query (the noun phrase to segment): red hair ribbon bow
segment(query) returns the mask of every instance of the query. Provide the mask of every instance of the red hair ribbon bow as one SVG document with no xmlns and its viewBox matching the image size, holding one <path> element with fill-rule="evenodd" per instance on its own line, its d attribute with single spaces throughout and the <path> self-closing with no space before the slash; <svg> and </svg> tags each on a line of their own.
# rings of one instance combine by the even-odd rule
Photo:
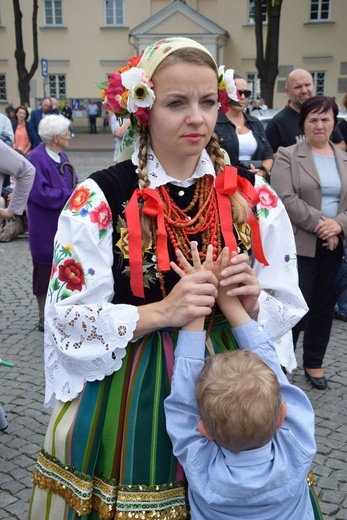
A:
<svg viewBox="0 0 347 520">
<path fill-rule="evenodd" d="M 156 191 L 150 188 L 136 189 L 131 198 L 126 208 L 125 213 L 128 229 L 129 261 L 131 290 L 132 288 L 133 295 L 144 299 L 143 266 L 142 243 L 142 238 L 140 216 L 140 211 L 146 215 L 152 217 L 157 217 L 157 255 L 158 269 L 162 271 L 166 271 L 170 269 L 170 262 L 167 245 L 167 236 L 165 228 L 164 211 L 162 201 Z M 139 199 L 143 199 L 144 202 L 141 210 L 138 203 Z"/>
<path fill-rule="evenodd" d="M 233 194 L 238 190 L 249 202 L 252 207 L 259 202 L 259 197 L 257 192 L 251 183 L 246 179 L 238 175 L 237 168 L 230 166 L 225 166 L 224 172 L 218 175 L 215 182 L 220 219 L 221 230 L 226 245 L 230 251 L 237 251 L 237 243 L 233 232 L 232 209 L 229 195 Z M 252 230 L 252 240 L 255 258 L 265 266 L 269 265 L 265 257 L 262 246 L 259 225 L 257 220 L 252 212 L 248 222 Z"/>
</svg>

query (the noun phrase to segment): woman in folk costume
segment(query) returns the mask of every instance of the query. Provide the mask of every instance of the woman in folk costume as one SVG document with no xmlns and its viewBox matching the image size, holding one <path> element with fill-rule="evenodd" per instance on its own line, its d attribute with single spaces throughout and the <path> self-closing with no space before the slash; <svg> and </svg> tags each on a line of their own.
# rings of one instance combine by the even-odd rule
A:
<svg viewBox="0 0 347 520">
<path fill-rule="evenodd" d="M 235 291 L 250 314 L 258 318 L 277 346 L 281 363 L 291 370 L 296 363 L 287 333 L 305 312 L 305 304 L 297 285 L 294 241 L 289 220 L 280 201 L 263 179 L 227 166 L 213 131 L 219 110 L 228 110 L 229 102 L 236 102 L 232 72 L 217 67 L 208 50 L 193 40 L 175 37 L 162 40 L 149 46 L 140 57 L 129 60 L 128 65 L 111 76 L 102 93 L 105 107 L 121 117 L 130 114 L 133 134 L 138 136 L 131 159 L 94 174 L 77 187 L 62 212 L 55 241 L 53 267 L 46 306 L 45 337 L 46 405 L 54 408 L 42 450 L 36 466 L 29 518 L 47 520 L 146 518 L 185 519 L 189 515 L 183 471 L 172 454 L 172 447 L 166 431 L 163 402 L 169 393 L 178 329 L 195 316 L 206 316 L 207 353 L 238 348 L 229 325 L 214 304 L 218 289 L 213 272 L 201 271 L 180 279 L 170 268 L 170 260 L 176 260 L 175 250 L 179 249 L 190 259 L 190 241 L 196 240 L 203 260 L 208 244 L 213 244 L 215 259 L 225 243 L 234 252 L 222 283 L 240 285 Z"/>
</svg>

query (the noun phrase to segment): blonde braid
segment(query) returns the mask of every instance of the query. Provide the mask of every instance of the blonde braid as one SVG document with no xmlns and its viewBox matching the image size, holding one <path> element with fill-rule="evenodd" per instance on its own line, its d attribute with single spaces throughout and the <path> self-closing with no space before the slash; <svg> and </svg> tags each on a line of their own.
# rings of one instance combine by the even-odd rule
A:
<svg viewBox="0 0 347 520">
<path fill-rule="evenodd" d="M 148 127 L 140 126 L 140 139 L 138 159 L 139 159 L 138 172 L 140 187 L 143 188 L 147 187 L 149 184 L 147 173 L 147 149 L 148 131 Z"/>
<path fill-rule="evenodd" d="M 230 195 L 232 206 L 233 219 L 235 223 L 242 223 L 247 221 L 250 215 L 251 209 L 246 199 L 237 191 L 232 195 Z M 225 156 L 220 148 L 217 136 L 214 132 L 206 148 L 214 165 L 217 177 L 224 169 L 225 164 Z"/>
<path fill-rule="evenodd" d="M 217 135 L 213 132 L 211 136 L 210 140 L 206 148 L 207 151 L 214 165 L 215 171 L 217 175 L 223 171 L 226 163 L 224 155 L 219 145 Z"/>
<path fill-rule="evenodd" d="M 139 182 L 141 189 L 145 188 L 149 186 L 149 182 L 147 173 L 147 149 L 148 131 L 148 127 L 140 126 L 140 141 L 138 159 L 139 159 L 138 172 Z M 142 244 L 143 250 L 147 249 L 151 245 L 152 237 L 152 224 L 151 219 L 147 216 L 140 212 L 140 217 L 142 233 Z"/>
</svg>

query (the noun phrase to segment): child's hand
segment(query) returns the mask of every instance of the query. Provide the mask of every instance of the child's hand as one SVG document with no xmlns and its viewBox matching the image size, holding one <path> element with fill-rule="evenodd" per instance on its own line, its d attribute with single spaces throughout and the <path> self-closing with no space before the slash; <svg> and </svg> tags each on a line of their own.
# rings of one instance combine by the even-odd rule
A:
<svg viewBox="0 0 347 520">
<path fill-rule="evenodd" d="M 230 295 L 230 291 L 237 290 L 239 286 L 237 282 L 226 285 L 221 284 L 220 281 L 223 280 L 222 272 L 230 266 L 229 256 L 229 247 L 224 247 L 221 253 L 215 262 L 214 273 L 219 281 L 218 290 L 217 303 L 223 313 L 232 327 L 236 327 L 247 322 L 251 319 L 240 300 L 237 294 Z M 237 255 L 236 251 L 233 255 Z"/>
<path fill-rule="evenodd" d="M 217 259 L 214 266 L 214 273 L 217 278 L 219 282 L 223 279 L 222 273 L 229 265 L 230 267 L 229 255 L 230 257 L 229 249 L 228 247 L 224 247 Z M 235 287 L 237 287 L 237 284 L 232 284 L 228 285 L 228 289 L 230 290 Z"/>
<path fill-rule="evenodd" d="M 224 267 L 217 276 L 218 280 L 220 280 L 218 288 L 219 293 L 221 287 L 226 288 L 228 296 L 237 296 L 241 302 L 246 311 L 256 319 L 259 309 L 259 304 L 258 299 L 261 291 L 258 279 L 255 271 L 249 264 L 248 254 L 244 253 L 238 253 L 233 251 L 231 254 L 231 260 L 225 266 L 225 260 L 223 264 Z"/>
<path fill-rule="evenodd" d="M 191 274 L 195 272 L 199 271 L 203 269 L 213 271 L 213 246 L 210 244 L 207 249 L 205 262 L 201 263 L 200 257 L 197 245 L 197 242 L 193 241 L 190 245 L 191 245 L 191 249 L 192 259 L 193 265 L 191 265 L 180 250 L 176 250 L 176 255 L 179 262 L 182 267 L 179 267 L 174 261 L 170 262 L 170 265 L 172 268 L 181 278 L 187 274 Z"/>
<path fill-rule="evenodd" d="M 217 259 L 214 266 L 214 273 L 220 283 L 223 278 L 221 274 L 230 264 L 229 258 L 230 256 L 228 247 L 224 247 Z M 219 283 L 218 287 L 218 293 L 217 302 L 219 306 L 223 311 L 230 301 L 234 297 L 227 294 L 239 285 L 235 284 L 230 284 L 226 286 Z"/>
</svg>

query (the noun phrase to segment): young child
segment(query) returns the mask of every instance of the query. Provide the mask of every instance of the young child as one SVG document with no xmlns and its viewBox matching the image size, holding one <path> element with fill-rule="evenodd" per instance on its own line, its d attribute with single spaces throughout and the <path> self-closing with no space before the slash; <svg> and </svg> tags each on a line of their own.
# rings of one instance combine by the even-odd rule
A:
<svg viewBox="0 0 347 520">
<path fill-rule="evenodd" d="M 217 303 L 228 320 L 241 350 L 214 355 L 205 361 L 205 335 L 202 318 L 194 319 L 180 331 L 175 354 L 175 363 L 171 394 L 165 401 L 167 429 L 173 444 L 174 452 L 184 469 L 189 485 L 189 496 L 192 520 L 239 520 L 244 518 L 262 520 L 306 520 L 314 518 L 306 476 L 310 469 L 316 449 L 314 437 L 314 414 L 311 404 L 302 390 L 290 384 L 282 371 L 273 346 L 256 322 L 251 320 L 237 297 L 228 296 L 225 288 L 219 285 Z M 196 245 L 192 244 L 193 267 L 177 252 L 181 267 L 171 265 L 181 277 L 195 269 L 212 268 L 211 255 L 201 267 Z M 226 247 L 213 268 L 217 277 L 228 261 L 229 252 Z"/>
</svg>

